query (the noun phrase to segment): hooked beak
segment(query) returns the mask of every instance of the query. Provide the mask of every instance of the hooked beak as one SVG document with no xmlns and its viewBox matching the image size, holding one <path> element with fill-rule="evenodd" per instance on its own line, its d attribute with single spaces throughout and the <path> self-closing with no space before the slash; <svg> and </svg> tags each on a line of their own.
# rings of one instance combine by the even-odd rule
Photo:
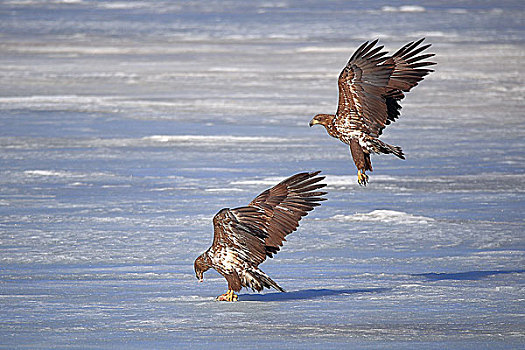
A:
<svg viewBox="0 0 525 350">
<path fill-rule="evenodd" d="M 201 278 L 197 281 L 200 283 L 204 282 L 203 281 L 203 278 Z"/>
<path fill-rule="evenodd" d="M 315 118 L 314 118 L 309 122 L 309 126 L 312 127 L 314 125 L 320 124 L 319 120 Z"/>
</svg>

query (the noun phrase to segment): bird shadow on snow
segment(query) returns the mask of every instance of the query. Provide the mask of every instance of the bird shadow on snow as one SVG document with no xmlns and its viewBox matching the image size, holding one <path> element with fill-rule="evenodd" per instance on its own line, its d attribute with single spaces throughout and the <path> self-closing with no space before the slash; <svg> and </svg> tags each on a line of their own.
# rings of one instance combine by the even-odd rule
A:
<svg viewBox="0 0 525 350">
<path fill-rule="evenodd" d="M 447 280 L 472 280 L 470 281 L 478 280 L 492 276 L 503 274 L 524 273 L 525 270 L 505 270 L 503 271 L 474 271 L 455 273 L 430 273 L 414 274 L 411 276 L 418 277 L 423 277 L 430 281 Z"/>
<path fill-rule="evenodd" d="M 310 289 L 286 292 L 278 292 L 263 294 L 242 294 L 238 295 L 238 301 L 259 301 L 264 302 L 277 301 L 300 300 L 314 299 L 323 297 L 347 295 L 370 293 L 380 293 L 392 290 L 389 288 L 369 288 L 365 289 Z"/>
</svg>

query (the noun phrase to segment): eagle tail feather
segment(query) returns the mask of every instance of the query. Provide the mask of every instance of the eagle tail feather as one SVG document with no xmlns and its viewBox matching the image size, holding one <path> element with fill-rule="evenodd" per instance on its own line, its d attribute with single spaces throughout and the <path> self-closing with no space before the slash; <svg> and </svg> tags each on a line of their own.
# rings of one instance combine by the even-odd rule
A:
<svg viewBox="0 0 525 350">
<path fill-rule="evenodd" d="M 405 157 L 401 147 L 397 146 L 390 145 L 376 138 L 375 137 L 372 141 L 373 146 L 376 153 L 390 154 L 394 154 L 396 156 L 401 159 L 405 159 Z"/>
<path fill-rule="evenodd" d="M 266 281 L 270 287 L 272 287 L 280 292 L 286 292 L 286 290 L 285 290 L 281 287 L 274 281 L 269 277 L 267 276 L 265 276 Z"/>
<path fill-rule="evenodd" d="M 256 271 L 251 271 L 252 276 L 260 283 L 261 288 L 257 290 L 260 291 L 265 288 L 269 288 L 267 289 L 273 288 L 281 292 L 287 292 L 281 287 L 267 275 L 263 272 L 263 271 L 260 270 Z"/>
</svg>

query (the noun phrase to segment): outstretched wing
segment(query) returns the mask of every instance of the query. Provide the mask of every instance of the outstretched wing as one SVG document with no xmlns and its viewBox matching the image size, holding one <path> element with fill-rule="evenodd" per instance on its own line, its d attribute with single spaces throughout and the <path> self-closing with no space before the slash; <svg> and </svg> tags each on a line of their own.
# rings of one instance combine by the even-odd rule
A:
<svg viewBox="0 0 525 350">
<path fill-rule="evenodd" d="M 395 68 L 388 82 L 384 97 L 386 101 L 388 115 L 384 125 L 388 125 L 399 117 L 401 107 L 398 102 L 404 98 L 404 92 L 409 92 L 413 87 L 417 86 L 420 81 L 433 70 L 427 67 L 437 63 L 426 61 L 425 60 L 435 55 L 432 53 L 418 55 L 431 46 L 430 44 L 419 46 L 426 38 L 421 38 L 420 40 L 406 44 L 385 61 L 385 64 L 394 64 Z M 378 132 L 379 136 L 382 130 L 381 128 Z"/>
<path fill-rule="evenodd" d="M 394 64 L 383 64 L 388 57 L 385 57 L 386 51 L 381 51 L 383 46 L 374 47 L 378 41 L 377 39 L 370 43 L 368 41 L 359 47 L 351 57 L 347 64 L 340 74 L 338 82 L 339 88 L 339 100 L 336 121 L 340 127 L 345 127 L 362 131 L 376 137 L 377 130 L 383 128 L 388 115 L 387 109 L 383 95 L 389 80 L 394 70 Z"/>
<path fill-rule="evenodd" d="M 378 40 L 371 42 L 366 42 L 357 49 L 341 73 L 339 79 L 339 102 L 336 122 L 341 127 L 347 127 L 365 132 L 374 137 L 378 137 L 382 132 L 385 126 L 396 120 L 399 116 L 400 105 L 398 101 L 405 97 L 403 92 L 407 92 L 433 70 L 422 68 L 436 63 L 422 61 L 434 54 L 416 55 L 428 48 L 430 44 L 419 46 L 425 38 L 414 42 L 408 43 L 390 57 L 385 56 L 386 52 L 382 50 L 383 46 L 375 46 Z"/>
<path fill-rule="evenodd" d="M 326 185 L 319 182 L 325 177 L 317 176 L 320 172 L 316 172 L 296 174 L 258 195 L 248 206 L 231 209 L 222 209 L 214 218 L 214 246 L 220 244 L 226 245 L 237 255 L 237 259 L 248 262 L 253 266 L 257 266 L 265 260 L 267 256 L 271 257 L 279 250 L 286 236 L 297 229 L 300 219 L 326 198 L 322 197 L 327 192 L 317 191 Z"/>
<path fill-rule="evenodd" d="M 431 53 L 415 56 L 432 46 L 429 44 L 419 46 L 426 38 L 421 38 L 420 40 L 406 44 L 385 61 L 385 64 L 394 64 L 395 66 L 394 70 L 388 82 L 387 89 L 390 90 L 397 90 L 401 92 L 408 92 L 420 82 L 427 75 L 434 70 L 426 68 L 426 67 L 437 64 L 435 62 L 423 61 L 426 59 L 434 56 L 435 54 Z"/>
</svg>

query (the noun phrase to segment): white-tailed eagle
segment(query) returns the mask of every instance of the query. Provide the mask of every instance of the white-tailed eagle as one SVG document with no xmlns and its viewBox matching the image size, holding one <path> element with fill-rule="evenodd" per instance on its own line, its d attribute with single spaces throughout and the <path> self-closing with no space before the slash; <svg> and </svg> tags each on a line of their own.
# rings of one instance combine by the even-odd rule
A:
<svg viewBox="0 0 525 350">
<path fill-rule="evenodd" d="M 195 274 L 199 281 L 203 281 L 203 273 L 212 267 L 228 281 L 228 291 L 216 298 L 222 301 L 236 301 L 238 296 L 233 293 L 240 291 L 242 287 L 250 288 L 259 292 L 265 288 L 273 288 L 284 293 L 282 288 L 258 267 L 267 257 L 271 257 L 280 250 L 287 235 L 296 230 L 302 217 L 306 215 L 323 201 L 326 192 L 317 191 L 327 185 L 319 182 L 325 178 L 318 175 L 320 171 L 308 173 L 301 173 L 291 176 L 275 186 L 261 193 L 247 205 L 233 209 L 226 208 L 219 211 L 213 219 L 214 235 L 212 246 L 197 258 L 194 263 Z"/>
<path fill-rule="evenodd" d="M 428 74 L 433 71 L 427 67 L 436 64 L 425 60 L 435 55 L 431 53 L 421 53 L 432 45 L 430 44 L 420 46 L 424 38 L 414 42 L 410 42 L 401 48 L 391 56 L 386 56 L 387 52 L 382 50 L 383 46 L 376 46 L 378 40 L 363 43 L 351 57 L 338 78 L 339 98 L 336 114 L 318 114 L 310 121 L 309 126 L 319 124 L 325 127 L 329 135 L 349 145 L 353 160 L 358 170 L 358 184 L 366 186 L 369 176 L 364 172 L 372 170 L 370 154 L 375 153 L 393 154 L 400 158 L 405 160 L 403 152 L 400 147 L 387 144 L 378 139 L 384 128 L 399 117 L 401 107 L 398 102 L 404 98 L 404 93 L 409 91 Z"/>
</svg>

